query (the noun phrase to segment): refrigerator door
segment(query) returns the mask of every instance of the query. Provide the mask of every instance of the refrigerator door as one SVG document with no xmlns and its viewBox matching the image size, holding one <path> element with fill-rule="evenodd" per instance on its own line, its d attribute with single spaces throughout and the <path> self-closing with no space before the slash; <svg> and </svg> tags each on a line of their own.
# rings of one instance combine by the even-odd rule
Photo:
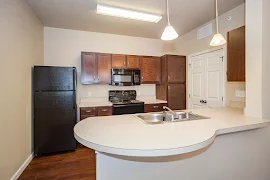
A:
<svg viewBox="0 0 270 180">
<path fill-rule="evenodd" d="M 64 90 L 70 91 L 68 90 L 75 91 L 76 89 L 76 68 L 74 67 L 61 67 L 41 66 L 35 66 L 34 69 L 34 90 L 35 92 L 46 91 L 66 91 Z"/>
<path fill-rule="evenodd" d="M 76 141 L 73 135 L 73 129 L 76 123 L 76 91 L 63 91 L 59 92 L 35 92 L 34 109 L 34 151 L 36 155 L 40 155 L 49 153 L 72 150 L 76 150 Z"/>
</svg>

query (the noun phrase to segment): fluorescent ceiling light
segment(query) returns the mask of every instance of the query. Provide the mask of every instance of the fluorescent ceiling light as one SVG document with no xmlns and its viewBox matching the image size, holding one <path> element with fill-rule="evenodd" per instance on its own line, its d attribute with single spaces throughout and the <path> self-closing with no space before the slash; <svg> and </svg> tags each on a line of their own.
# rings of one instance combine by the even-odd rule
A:
<svg viewBox="0 0 270 180">
<path fill-rule="evenodd" d="M 158 21 L 162 19 L 162 17 L 161 15 L 157 15 L 148 13 L 141 12 L 125 9 L 108 6 L 97 4 L 97 14 L 100 14 L 113 16 L 125 18 L 144 21 L 150 22 L 154 22 L 157 23 Z"/>
</svg>

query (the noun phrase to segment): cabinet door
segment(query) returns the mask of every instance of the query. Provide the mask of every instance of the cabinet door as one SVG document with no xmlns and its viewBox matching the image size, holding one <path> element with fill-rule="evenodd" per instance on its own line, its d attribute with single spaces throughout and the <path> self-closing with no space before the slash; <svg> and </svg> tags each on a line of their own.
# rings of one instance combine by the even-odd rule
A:
<svg viewBox="0 0 270 180">
<path fill-rule="evenodd" d="M 181 83 L 186 82 L 186 58 L 185 56 L 167 55 L 168 71 L 168 82 L 171 83 Z"/>
<path fill-rule="evenodd" d="M 93 84 L 95 83 L 97 74 L 96 69 L 96 54 L 94 53 L 82 52 L 81 55 L 81 83 L 84 84 Z"/>
<path fill-rule="evenodd" d="M 140 68 L 139 56 L 132 55 L 128 55 L 127 58 L 127 68 Z"/>
<path fill-rule="evenodd" d="M 245 81 L 245 26 L 236 29 L 229 32 L 228 33 L 227 53 L 227 77 L 228 81 Z"/>
<path fill-rule="evenodd" d="M 159 112 L 163 110 L 163 106 L 167 106 L 167 104 L 165 103 L 161 104 L 145 104 L 144 110 L 145 108 L 145 113 L 152 112 Z"/>
<path fill-rule="evenodd" d="M 110 84 L 111 80 L 111 54 L 98 54 L 97 57 L 97 70 L 98 74 L 97 79 L 99 84 Z"/>
<path fill-rule="evenodd" d="M 160 84 L 161 80 L 161 61 L 159 57 L 146 56 L 142 56 L 144 57 L 141 57 L 141 68 L 142 80 L 142 84 Z"/>
<path fill-rule="evenodd" d="M 172 109 L 173 110 L 182 110 L 186 109 L 186 85 L 184 84 L 171 84 L 169 85 L 168 86 L 168 107 Z"/>
<path fill-rule="evenodd" d="M 126 68 L 126 55 L 116 54 L 112 54 L 112 68 Z"/>
<path fill-rule="evenodd" d="M 100 116 L 108 116 L 112 115 L 112 107 L 110 106 L 106 107 L 97 107 L 97 115 Z"/>
</svg>

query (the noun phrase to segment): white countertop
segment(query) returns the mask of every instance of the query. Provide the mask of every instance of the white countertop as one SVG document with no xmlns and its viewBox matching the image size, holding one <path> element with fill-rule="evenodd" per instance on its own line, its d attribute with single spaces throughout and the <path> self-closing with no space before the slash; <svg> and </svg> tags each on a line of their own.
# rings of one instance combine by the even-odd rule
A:
<svg viewBox="0 0 270 180">
<path fill-rule="evenodd" d="M 157 99 L 138 99 L 138 100 L 142 101 L 146 104 L 157 104 L 166 103 L 168 102 L 163 100 Z"/>
<path fill-rule="evenodd" d="M 95 102 L 85 101 L 81 101 L 79 104 L 79 108 L 84 107 L 97 107 L 108 106 L 112 106 L 112 103 L 108 101 L 101 101 Z M 144 102 L 146 104 L 154 104 L 167 103 L 167 101 L 156 99 L 139 99 L 139 100 Z"/>
<path fill-rule="evenodd" d="M 138 156 L 143 157 L 176 155 L 191 152 L 205 147 L 211 144 L 217 135 L 242 131 L 260 128 L 268 126 L 270 121 L 257 118 L 247 117 L 243 115 L 243 110 L 236 108 L 211 108 L 207 109 L 201 109 L 193 110 L 193 113 L 205 116 L 211 117 L 211 119 L 207 119 L 194 121 L 189 121 L 151 125 L 146 124 L 133 115 L 110 116 L 102 117 L 91 117 L 79 122 L 74 128 L 74 137 L 82 144 L 97 151 L 113 154 L 128 156 Z"/>
</svg>

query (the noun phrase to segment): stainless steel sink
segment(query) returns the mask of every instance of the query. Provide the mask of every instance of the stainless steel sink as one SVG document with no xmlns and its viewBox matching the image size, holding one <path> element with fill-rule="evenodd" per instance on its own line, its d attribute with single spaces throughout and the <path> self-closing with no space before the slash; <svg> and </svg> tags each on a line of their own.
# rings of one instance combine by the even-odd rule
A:
<svg viewBox="0 0 270 180">
<path fill-rule="evenodd" d="M 175 112 L 174 116 L 171 112 L 168 112 L 165 114 L 161 112 L 162 113 L 155 113 L 143 114 L 137 115 L 137 117 L 147 124 L 156 124 L 169 123 L 176 122 L 189 121 L 196 120 L 209 119 L 209 117 L 207 117 L 195 114 L 189 112 L 179 111 L 175 111 L 174 114 Z"/>
</svg>

